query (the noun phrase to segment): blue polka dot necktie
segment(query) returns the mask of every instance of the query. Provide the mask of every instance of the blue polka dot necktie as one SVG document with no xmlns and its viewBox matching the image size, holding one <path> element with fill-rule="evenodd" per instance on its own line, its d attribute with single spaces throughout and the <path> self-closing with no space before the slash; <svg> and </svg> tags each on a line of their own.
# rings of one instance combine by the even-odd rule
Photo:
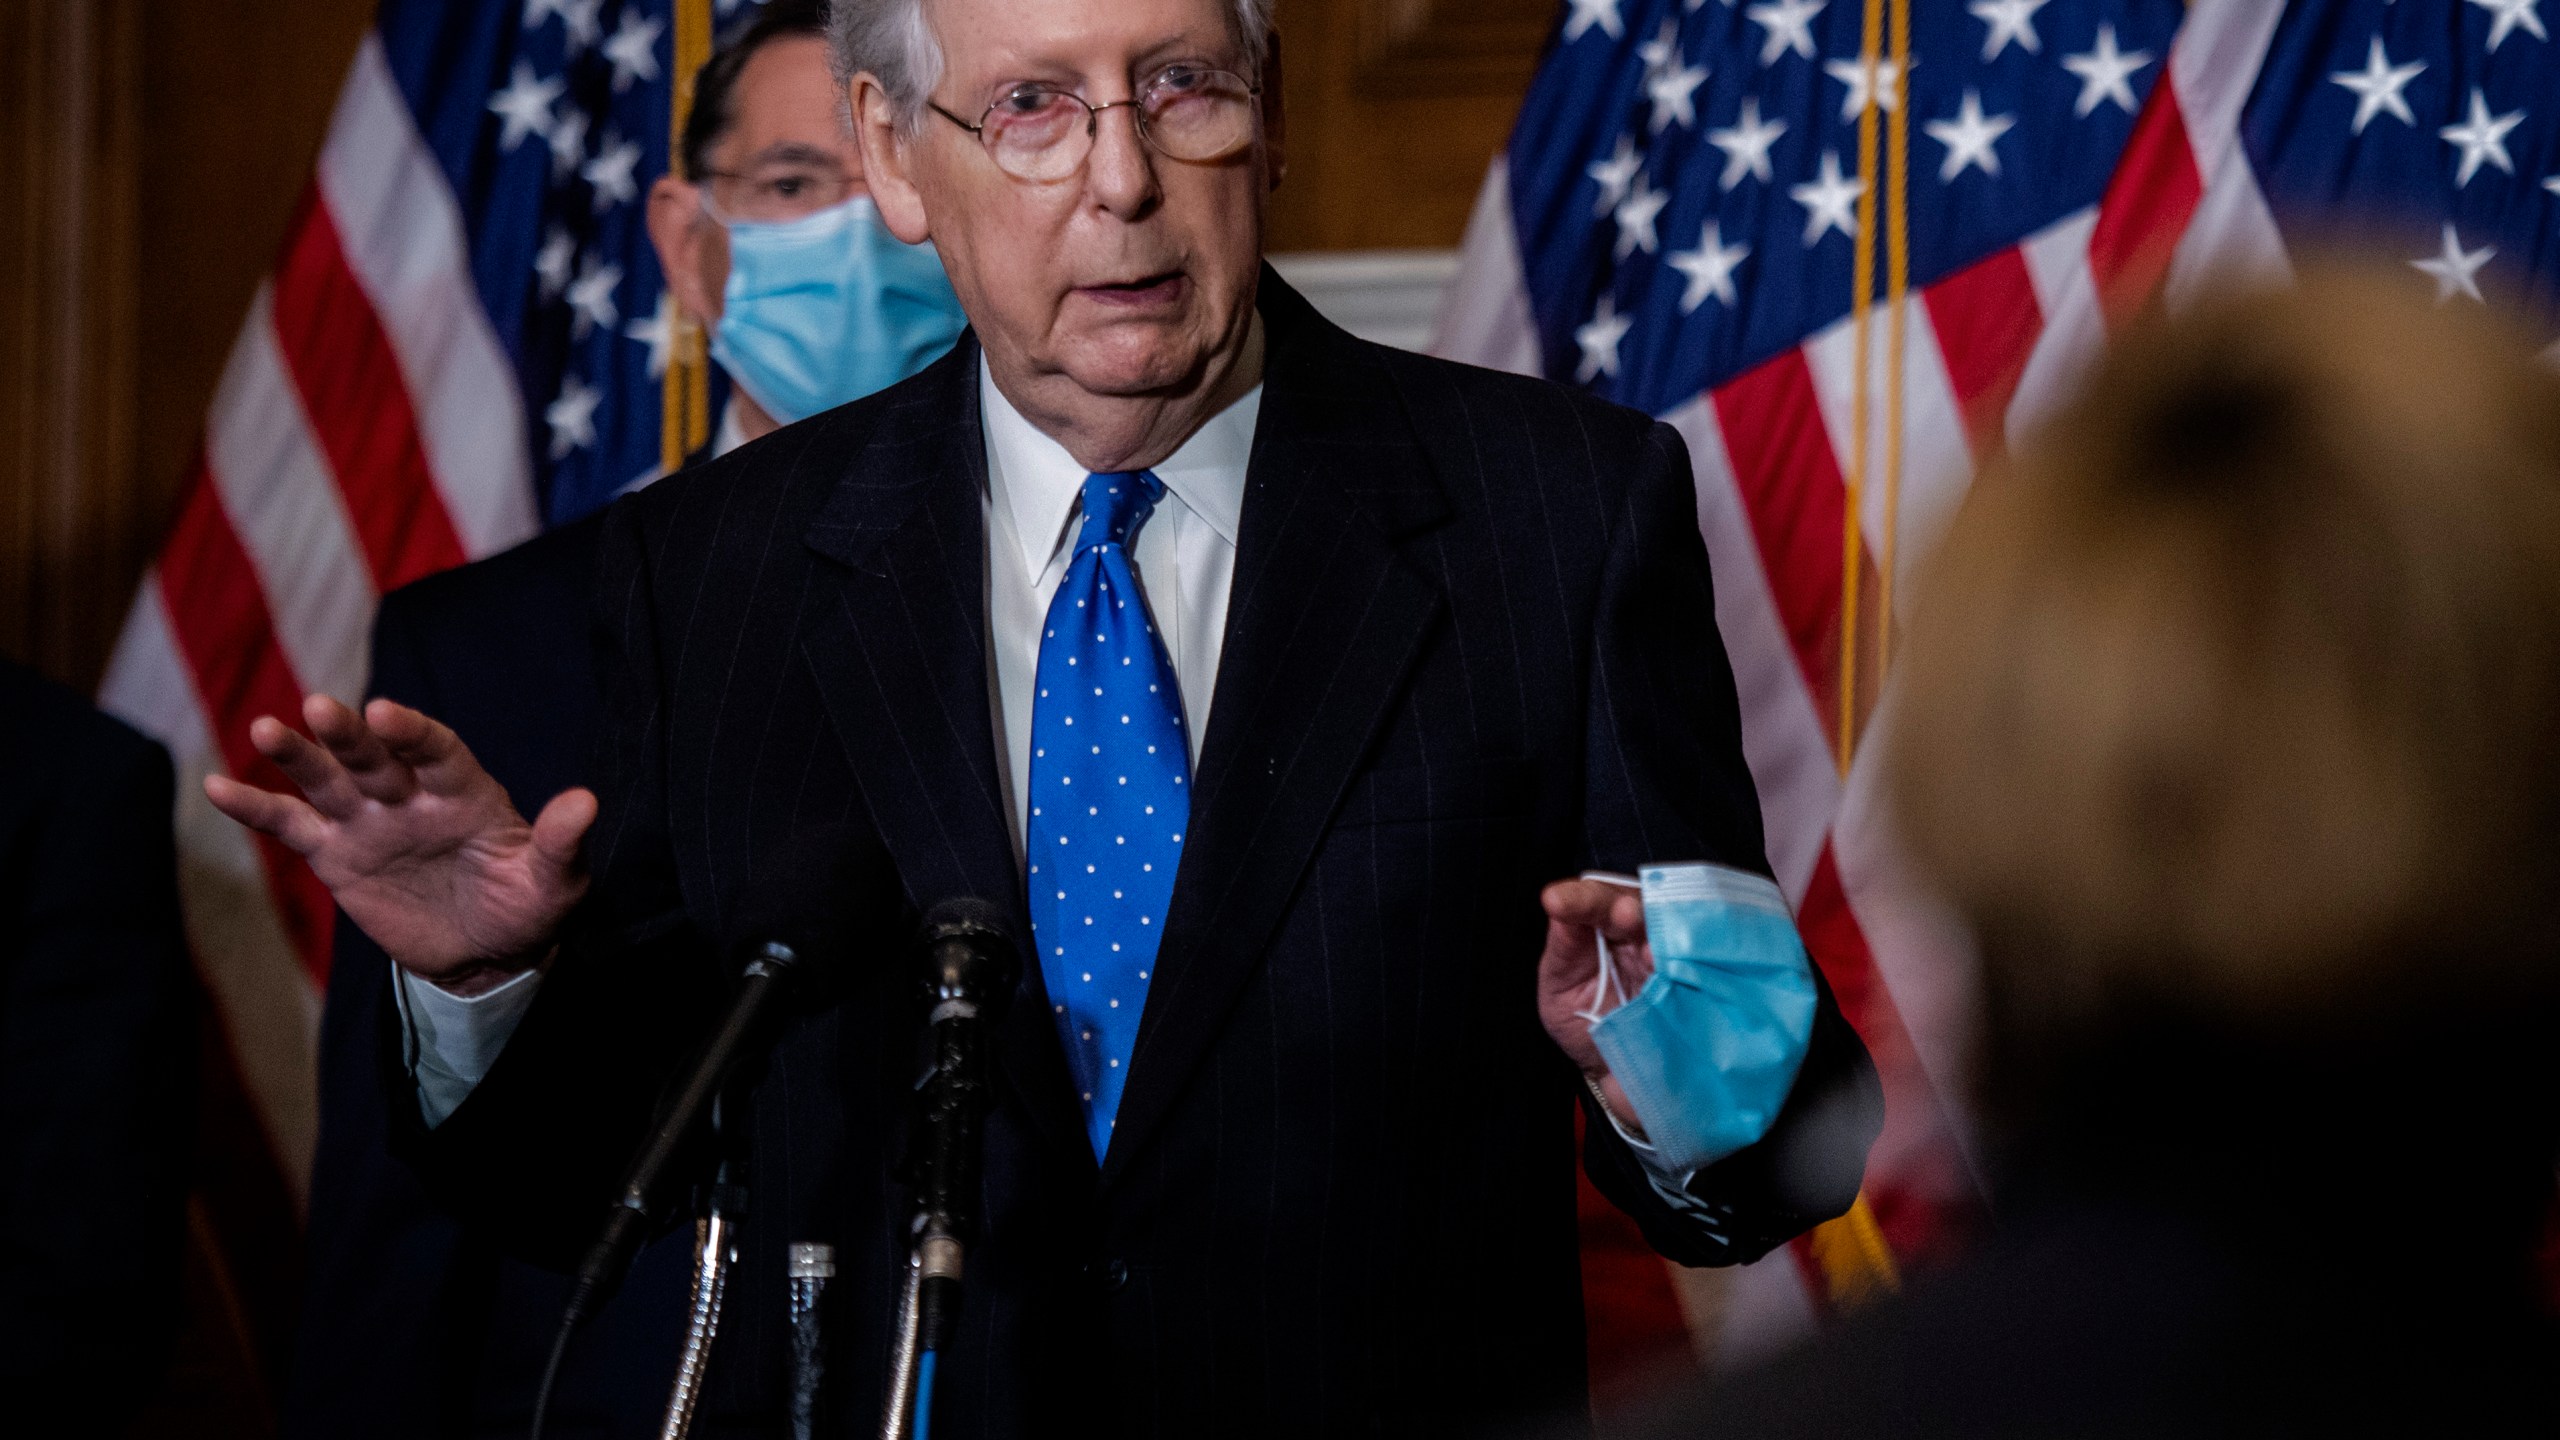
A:
<svg viewBox="0 0 2560 1440">
<path fill-rule="evenodd" d="M 1047 614 L 1039 653 L 1032 719 L 1026 875 L 1034 932 L 1053 1013 L 1098 1160 L 1108 1147 L 1175 878 L 1188 812 L 1188 757 L 1180 692 L 1166 652 L 1135 582 L 1126 547 L 1163 492 L 1151 472 L 1090 474 L 1083 486 L 1083 516 L 1072 556 Z"/>
</svg>

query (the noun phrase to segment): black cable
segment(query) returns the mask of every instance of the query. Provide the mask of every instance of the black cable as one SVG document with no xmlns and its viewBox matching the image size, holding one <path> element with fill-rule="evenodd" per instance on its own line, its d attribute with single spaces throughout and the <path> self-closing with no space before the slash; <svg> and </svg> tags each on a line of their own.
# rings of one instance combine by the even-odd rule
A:
<svg viewBox="0 0 2560 1440">
<path fill-rule="evenodd" d="M 574 1299 L 564 1315 L 540 1377 L 533 1404 L 528 1440 L 540 1440 L 544 1432 L 548 1405 L 569 1343 L 584 1318 L 583 1307 Z"/>
</svg>

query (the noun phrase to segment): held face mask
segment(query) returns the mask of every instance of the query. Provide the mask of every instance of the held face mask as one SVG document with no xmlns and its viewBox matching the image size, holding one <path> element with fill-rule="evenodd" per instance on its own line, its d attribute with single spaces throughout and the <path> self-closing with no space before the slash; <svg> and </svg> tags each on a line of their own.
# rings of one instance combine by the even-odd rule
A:
<svg viewBox="0 0 2560 1440">
<path fill-rule="evenodd" d="M 1809 1044 L 1817 995 L 1808 957 L 1778 886 L 1761 876 L 1712 864 L 1684 864 L 1644 867 L 1640 883 L 1655 971 L 1638 992 L 1604 1015 L 1598 1013 L 1605 994 L 1618 986 L 1615 966 L 1604 941 L 1590 1010 L 1592 1040 L 1620 1083 L 1665 1167 L 1680 1174 L 1720 1159 L 1764 1137 L 1786 1100 Z"/>
<path fill-rule="evenodd" d="M 776 420 L 787 424 L 844 404 L 905 378 L 946 350 L 967 322 L 931 245 L 906 246 L 887 230 L 869 196 L 857 195 L 833 207 L 788 222 L 728 222 L 730 268 L 711 352 L 735 382 Z"/>
</svg>

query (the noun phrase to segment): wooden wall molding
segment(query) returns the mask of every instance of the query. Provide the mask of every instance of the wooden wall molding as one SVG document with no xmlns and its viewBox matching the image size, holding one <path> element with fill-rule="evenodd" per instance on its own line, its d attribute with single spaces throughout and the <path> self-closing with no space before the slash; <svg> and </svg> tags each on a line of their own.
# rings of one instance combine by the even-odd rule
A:
<svg viewBox="0 0 2560 1440">
<path fill-rule="evenodd" d="M 1516 95 L 1525 88 L 1556 13 L 1552 0 L 1352 0 L 1357 6 L 1358 55 L 1353 78 L 1353 93 L 1366 97 L 1505 94 Z"/>
<path fill-rule="evenodd" d="M 1489 162 L 1500 150 L 1557 15 L 1555 0 L 1279 0 L 1276 7 L 1289 118 L 1289 177 L 1274 198 L 1268 244 L 1275 251 L 1441 248 L 1457 245 Z"/>
<path fill-rule="evenodd" d="M 1268 258 L 1276 271 L 1323 315 L 1361 339 L 1421 352 L 1430 340 L 1449 284 L 1459 269 L 1460 255 L 1456 249 L 1396 249 L 1392 250 L 1346 250 L 1272 253 Z"/>
<path fill-rule="evenodd" d="M 143 573 L 165 534 L 223 362 L 307 178 L 349 57 L 372 17 L 374 0 L 0 0 L 0 650 L 84 691 L 93 689 Z"/>
<path fill-rule="evenodd" d="M 0 269 L 0 650 L 79 686 L 92 681 L 127 597 L 109 593 L 101 577 L 132 572 L 138 523 L 132 474 L 138 383 L 137 322 L 140 0 L 32 0 L 0 8 Z"/>
</svg>

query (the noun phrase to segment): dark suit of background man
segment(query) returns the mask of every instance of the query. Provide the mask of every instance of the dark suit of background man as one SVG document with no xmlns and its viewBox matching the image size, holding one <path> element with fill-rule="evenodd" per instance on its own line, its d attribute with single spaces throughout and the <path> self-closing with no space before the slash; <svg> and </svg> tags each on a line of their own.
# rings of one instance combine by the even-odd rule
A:
<svg viewBox="0 0 2560 1440">
<path fill-rule="evenodd" d="M 0 730 L 11 758 L 0 766 L 0 1416 L 0 1427 L 19 1434 L 113 1434 L 158 1381 L 176 1311 L 195 1062 L 194 1004 L 176 892 L 171 763 L 161 747 L 23 668 L 0 660 Z"/>
<path fill-rule="evenodd" d="M 467 1226 L 434 1204 L 388 1148 L 381 1032 L 398 1021 L 389 960 L 362 930 L 342 920 L 323 1023 L 320 1144 L 315 1160 L 308 1231 L 309 1277 L 284 1410 L 284 1432 L 296 1437 L 520 1435 L 567 1287 L 563 1277 L 508 1257 L 485 1227 Z M 461 735 L 517 805 L 527 808 L 588 779 L 599 705 L 589 614 L 601 522 L 591 516 L 501 554 L 386 595 L 374 628 L 371 692 L 436 715 Z M 810 0 L 776 0 L 728 35 L 701 73 L 684 143 L 687 172 L 703 185 L 663 176 L 651 189 L 650 229 L 681 312 L 705 326 L 723 318 L 730 232 L 715 215 L 785 221 L 840 203 L 860 185 L 860 156 L 840 122 L 823 40 L 824 8 Z M 554 1435 L 655 1436 L 683 1321 L 691 1249 L 686 1236 L 651 1246 L 589 1340 L 565 1364 L 550 1415 Z M 778 428 L 776 416 L 744 389 L 734 391 L 704 460 Z"/>
<path fill-rule="evenodd" d="M 726 987 L 718 947 L 757 868 L 794 834 L 841 823 L 884 847 L 908 912 L 873 918 L 839 995 L 784 1036 L 754 1096 L 751 1216 L 697 1434 L 771 1433 L 783 1402 L 784 1245 L 829 1240 L 841 1253 L 830 1380 L 846 1434 L 877 1413 L 909 1199 L 899 1178 L 922 1022 L 903 936 L 916 909 L 957 894 L 997 901 L 1030 964 L 995 1044 L 1002 1081 L 986 1130 L 985 1220 L 933 1409 L 938 1436 L 1467 1434 L 1583 1405 L 1572 1111 L 1589 1106 L 1588 1169 L 1668 1256 L 1697 1265 L 1749 1260 L 1850 1203 L 1879 1117 L 1872 1069 L 1826 995 L 1795 1091 L 1765 1139 L 1693 1174 L 1665 1178 L 1617 1130 L 1633 1114 L 1576 1013 L 1596 974 L 1595 929 L 1643 961 L 1639 907 L 1574 872 L 1695 858 L 1766 871 L 1682 442 L 1664 426 L 1565 389 L 1378 348 L 1330 326 L 1260 264 L 1263 197 L 1281 174 L 1281 90 L 1257 0 L 882 0 L 837 8 L 834 38 L 878 207 L 900 238 L 937 244 L 974 330 L 925 374 L 654 487 L 610 512 L 598 569 L 609 681 L 597 787 L 556 796 L 528 824 L 446 729 L 400 706 L 305 705 L 316 742 L 265 719 L 251 733 L 307 798 L 208 781 L 214 803 L 294 845 L 405 970 L 457 995 L 535 997 L 491 1064 L 498 1027 L 421 1048 L 394 1098 L 430 1188 L 540 1261 L 572 1263 L 664 1080 Z M 1188 819 L 1173 833 L 1090 772 L 1074 815 L 1071 735 Z M 1076 838 L 1144 903 L 1136 926 L 1049 844 Z M 1082 703 L 1093 692 L 1167 730 L 1146 750 Z M 1131 835 L 1176 871 L 1170 881 L 1115 858 Z M 1086 940 L 1074 908 L 1108 919 L 1111 951 Z"/>
</svg>

